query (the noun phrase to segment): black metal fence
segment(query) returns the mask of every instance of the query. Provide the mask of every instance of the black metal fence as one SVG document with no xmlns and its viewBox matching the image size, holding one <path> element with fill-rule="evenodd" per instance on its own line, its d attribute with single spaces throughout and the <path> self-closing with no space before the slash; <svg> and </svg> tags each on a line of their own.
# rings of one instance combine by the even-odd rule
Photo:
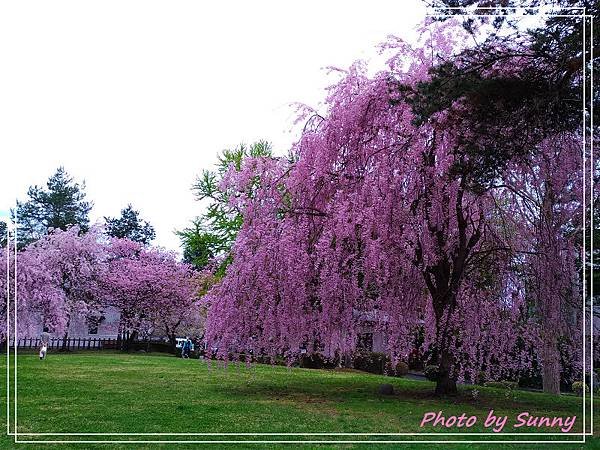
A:
<svg viewBox="0 0 600 450">
<path fill-rule="evenodd" d="M 131 340 L 120 338 L 95 338 L 89 337 L 87 338 L 51 338 L 48 344 L 48 351 L 52 351 L 103 350 L 121 350 L 131 352 L 141 351 L 146 352 L 179 353 L 181 349 L 175 349 L 172 344 L 161 340 Z M 26 337 L 17 339 L 17 348 L 20 350 L 33 350 L 38 351 L 41 347 L 41 338 Z M 7 341 L 0 342 L 0 352 L 5 352 Z M 9 343 L 10 347 L 14 348 L 14 341 L 12 338 Z"/>
<path fill-rule="evenodd" d="M 113 338 L 67 338 L 66 340 L 62 338 L 52 338 L 48 343 L 48 349 L 88 350 L 116 349 L 120 347 L 120 340 Z M 38 338 L 19 338 L 17 341 L 17 349 L 41 349 L 41 340 Z M 10 344 L 11 348 L 14 348 L 14 339 L 11 339 Z"/>
</svg>

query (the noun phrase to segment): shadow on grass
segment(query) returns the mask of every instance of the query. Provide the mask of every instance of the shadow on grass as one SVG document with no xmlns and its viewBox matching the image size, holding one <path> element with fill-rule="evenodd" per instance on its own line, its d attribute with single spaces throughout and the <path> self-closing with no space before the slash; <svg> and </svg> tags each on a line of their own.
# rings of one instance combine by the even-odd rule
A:
<svg viewBox="0 0 600 450">
<path fill-rule="evenodd" d="M 314 375 L 304 369 L 298 373 L 292 373 L 299 369 L 293 369 L 289 376 L 285 376 L 280 372 L 279 377 L 267 380 L 259 376 L 239 379 L 237 384 L 215 385 L 213 389 L 223 395 L 233 395 L 251 400 L 290 401 L 306 403 L 341 403 L 355 401 L 375 401 L 411 403 L 416 404 L 430 403 L 437 406 L 469 407 L 470 409 L 491 410 L 525 410 L 543 412 L 549 410 L 557 412 L 573 412 L 581 408 L 581 398 L 568 395 L 553 396 L 541 393 L 517 390 L 512 391 L 478 386 L 461 386 L 457 395 L 440 397 L 435 395 L 433 383 L 411 380 L 403 378 L 385 377 L 359 372 L 347 373 L 348 377 L 343 377 L 327 379 L 320 383 L 306 383 Z M 393 395 L 382 395 L 377 392 L 378 386 L 383 383 L 393 384 L 395 392 Z M 335 373 L 335 371 L 321 371 L 315 370 L 314 377 L 321 373 Z M 217 369 L 215 376 L 220 376 Z M 473 391 L 478 391 L 476 396 Z"/>
</svg>

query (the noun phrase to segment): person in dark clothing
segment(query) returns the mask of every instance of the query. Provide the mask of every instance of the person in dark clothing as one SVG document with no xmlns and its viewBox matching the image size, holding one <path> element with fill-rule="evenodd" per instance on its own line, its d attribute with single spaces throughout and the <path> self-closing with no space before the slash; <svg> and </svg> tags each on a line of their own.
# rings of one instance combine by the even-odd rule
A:
<svg viewBox="0 0 600 450">
<path fill-rule="evenodd" d="M 192 342 L 189 337 L 186 337 L 186 340 L 183 342 L 182 347 L 182 358 L 189 358 L 192 347 Z"/>
</svg>

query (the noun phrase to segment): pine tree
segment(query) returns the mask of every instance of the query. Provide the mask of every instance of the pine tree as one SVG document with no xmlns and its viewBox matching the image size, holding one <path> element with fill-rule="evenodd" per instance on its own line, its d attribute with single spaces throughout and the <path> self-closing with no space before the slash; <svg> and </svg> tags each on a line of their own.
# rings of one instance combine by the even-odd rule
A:
<svg viewBox="0 0 600 450">
<path fill-rule="evenodd" d="M 29 188 L 28 193 L 29 200 L 23 202 L 17 201 L 16 211 L 13 210 L 13 220 L 16 219 L 18 223 L 18 244 L 21 248 L 39 239 L 53 229 L 59 229 L 65 231 L 72 226 L 78 225 L 80 232 L 86 232 L 89 227 L 89 213 L 94 203 L 86 201 L 85 183 L 78 184 L 66 171 L 63 167 L 59 167 L 55 173 L 48 180 L 45 188 L 36 185 Z"/>
</svg>

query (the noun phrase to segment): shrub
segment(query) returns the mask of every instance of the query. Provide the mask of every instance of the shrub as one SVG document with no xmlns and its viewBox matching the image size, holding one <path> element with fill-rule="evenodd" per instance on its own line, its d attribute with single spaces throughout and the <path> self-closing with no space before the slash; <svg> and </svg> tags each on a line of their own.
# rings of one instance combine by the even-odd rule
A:
<svg viewBox="0 0 600 450">
<path fill-rule="evenodd" d="M 518 386 L 518 382 L 510 381 L 505 381 L 493 381 L 485 382 L 484 385 L 485 387 L 489 387 L 503 389 L 507 389 L 512 390 L 517 388 Z"/>
<path fill-rule="evenodd" d="M 486 379 L 486 375 L 484 371 L 479 371 L 476 376 L 475 381 L 474 379 L 474 384 L 479 385 L 484 385 Z"/>
<path fill-rule="evenodd" d="M 404 376 L 408 373 L 409 369 L 409 368 L 408 364 L 402 361 L 401 361 L 396 364 L 394 372 L 395 376 L 399 377 L 403 377 Z"/>
<path fill-rule="evenodd" d="M 334 360 L 326 358 L 322 354 L 318 353 L 304 354 L 300 359 L 299 365 L 301 368 L 322 369 L 324 368 L 329 369 L 334 368 L 336 365 Z"/>
<path fill-rule="evenodd" d="M 584 390 L 586 391 L 584 392 L 589 392 L 589 388 L 587 384 L 582 381 L 576 381 L 572 383 L 572 389 L 575 394 L 579 395 L 583 395 Z"/>
<path fill-rule="evenodd" d="M 365 371 L 370 373 L 379 374 L 384 374 L 386 366 L 389 364 L 389 360 L 386 354 L 377 352 L 359 352 L 354 354 L 353 361 L 353 368 L 359 370 Z"/>
<path fill-rule="evenodd" d="M 129 347 L 129 351 L 137 352 L 141 350 L 148 352 L 156 352 L 173 353 L 172 347 L 169 343 L 161 342 L 139 341 L 133 341 Z M 177 349 L 176 355 L 180 356 L 182 350 Z"/>
<path fill-rule="evenodd" d="M 437 381 L 439 376 L 439 366 L 437 365 L 426 365 L 424 369 L 424 374 L 427 379 L 431 381 Z"/>
<path fill-rule="evenodd" d="M 542 389 L 543 385 L 541 374 L 541 371 L 537 369 L 536 364 L 534 360 L 534 365 L 536 368 L 536 370 L 526 371 L 522 373 L 519 379 L 519 387 L 529 388 Z"/>
</svg>

